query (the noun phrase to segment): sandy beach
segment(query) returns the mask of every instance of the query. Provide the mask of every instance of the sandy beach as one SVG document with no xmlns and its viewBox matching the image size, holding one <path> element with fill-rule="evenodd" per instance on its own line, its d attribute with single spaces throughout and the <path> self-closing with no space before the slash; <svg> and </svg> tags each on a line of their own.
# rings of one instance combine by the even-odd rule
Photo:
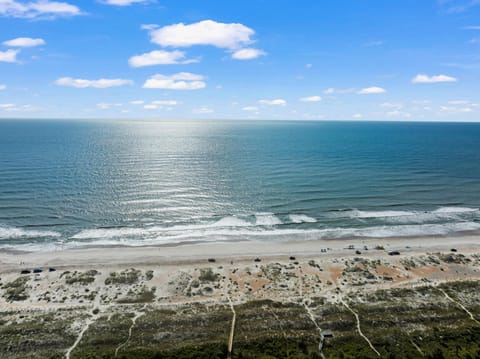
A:
<svg viewBox="0 0 480 359">
<path fill-rule="evenodd" d="M 275 337 L 279 330 L 291 330 L 295 340 L 308 340 L 311 348 L 318 346 L 319 335 L 323 347 L 324 329 L 335 328 L 335 339 L 329 340 L 322 351 L 334 358 L 340 351 L 366 350 L 366 357 L 377 357 L 377 353 L 390 353 L 393 349 L 375 341 L 375 326 L 363 333 L 359 324 L 366 316 L 385 320 L 381 308 L 393 306 L 392 312 L 410 310 L 428 305 L 436 308 L 432 316 L 447 315 L 446 325 L 477 326 L 480 322 L 480 302 L 475 294 L 480 278 L 480 252 L 478 236 L 449 237 L 262 242 L 236 242 L 202 243 L 175 246 L 90 248 L 30 253 L 4 251 L 0 253 L 0 306 L 5 326 L 4 336 L 19 358 L 41 356 L 43 345 L 12 344 L 12 335 L 22 326 L 55 313 L 54 328 L 69 334 L 57 343 L 55 349 L 59 356 L 83 358 L 88 353 L 105 352 L 114 357 L 121 351 L 132 354 L 145 344 L 119 342 L 114 334 L 102 348 L 92 344 L 101 325 L 129 327 L 129 338 L 142 333 L 134 330 L 138 324 L 137 319 L 154 338 L 150 350 L 160 350 L 172 353 L 193 348 L 179 340 L 163 341 L 151 321 L 166 310 L 173 316 L 168 323 L 186 320 L 175 316 L 188 312 L 188 321 L 196 322 L 204 311 L 213 317 L 205 330 L 211 334 L 214 349 L 227 343 L 226 334 L 215 333 L 220 323 L 223 333 L 231 332 L 228 344 L 247 352 L 249 343 L 257 343 L 257 338 L 248 339 L 251 325 L 257 326 L 259 314 L 265 324 L 263 341 Z M 185 322 L 169 330 L 170 335 L 182 337 L 197 336 L 199 331 Z M 42 326 L 37 334 L 46 342 L 52 341 L 51 331 Z M 409 326 L 420 333 L 419 338 L 425 337 L 431 329 L 413 323 Z M 281 328 L 273 329 L 280 317 L 291 318 Z M 230 326 L 232 312 L 240 317 L 236 329 Z M 393 320 L 415 321 L 414 317 L 400 319 L 397 314 Z M 118 316 L 123 317 L 121 324 L 109 320 Z M 452 324 L 450 310 L 458 317 Z M 247 330 L 241 341 L 237 334 Z M 414 347 L 417 354 L 426 350 Z M 428 290 L 428 297 L 421 296 Z"/>
</svg>

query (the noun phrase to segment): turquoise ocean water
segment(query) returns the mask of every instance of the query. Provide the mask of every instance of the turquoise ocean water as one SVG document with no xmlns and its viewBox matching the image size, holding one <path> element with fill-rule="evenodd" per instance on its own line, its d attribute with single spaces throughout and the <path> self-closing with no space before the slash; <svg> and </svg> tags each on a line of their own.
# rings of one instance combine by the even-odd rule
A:
<svg viewBox="0 0 480 359">
<path fill-rule="evenodd" d="M 126 121 L 50 121 L 2 120 L 0 124 L 0 249 L 45 250 L 96 245 L 132 245 L 170 244 L 203 241 L 259 240 L 266 241 L 328 239 L 334 238 L 457 235 L 480 232 L 480 124 L 426 123 L 376 123 L 275 121 L 251 122 L 232 121 L 158 122 Z"/>
</svg>

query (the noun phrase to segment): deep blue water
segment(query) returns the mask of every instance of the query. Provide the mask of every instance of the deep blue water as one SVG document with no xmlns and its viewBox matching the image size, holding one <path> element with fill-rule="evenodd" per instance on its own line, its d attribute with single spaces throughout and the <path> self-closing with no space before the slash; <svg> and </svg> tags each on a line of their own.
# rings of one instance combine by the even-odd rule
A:
<svg viewBox="0 0 480 359">
<path fill-rule="evenodd" d="M 199 121 L 194 122 L 88 121 L 43 121 L 1 120 L 0 125 L 0 247 L 30 250 L 49 250 L 57 246 L 68 247 L 117 244 L 138 245 L 202 241 L 255 239 L 266 240 L 444 235 L 480 230 L 480 124 L 442 123 L 271 122 Z"/>
</svg>

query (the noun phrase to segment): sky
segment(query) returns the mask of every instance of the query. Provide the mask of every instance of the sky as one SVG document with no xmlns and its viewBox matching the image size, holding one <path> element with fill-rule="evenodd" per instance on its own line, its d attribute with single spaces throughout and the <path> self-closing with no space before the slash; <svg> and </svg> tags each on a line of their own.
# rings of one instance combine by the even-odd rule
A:
<svg viewBox="0 0 480 359">
<path fill-rule="evenodd" d="M 280 119 L 285 120 L 480 121 L 480 0 L 301 0 L 297 1 L 279 0 L 90 0 L 0 0 L 0 118 L 217 119 Z"/>
</svg>

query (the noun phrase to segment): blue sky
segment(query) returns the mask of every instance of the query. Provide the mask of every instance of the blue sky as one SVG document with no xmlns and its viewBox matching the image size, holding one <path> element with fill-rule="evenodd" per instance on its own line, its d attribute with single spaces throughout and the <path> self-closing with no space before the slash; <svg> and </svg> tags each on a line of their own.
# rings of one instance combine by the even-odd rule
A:
<svg viewBox="0 0 480 359">
<path fill-rule="evenodd" d="M 0 118 L 150 118 L 169 119 L 202 118 L 243 119 L 476 121 L 480 119 L 480 0 L 327 1 L 245 0 L 240 1 L 106 0 L 71 0 L 61 1 L 39 0 L 0 0 Z"/>
</svg>

